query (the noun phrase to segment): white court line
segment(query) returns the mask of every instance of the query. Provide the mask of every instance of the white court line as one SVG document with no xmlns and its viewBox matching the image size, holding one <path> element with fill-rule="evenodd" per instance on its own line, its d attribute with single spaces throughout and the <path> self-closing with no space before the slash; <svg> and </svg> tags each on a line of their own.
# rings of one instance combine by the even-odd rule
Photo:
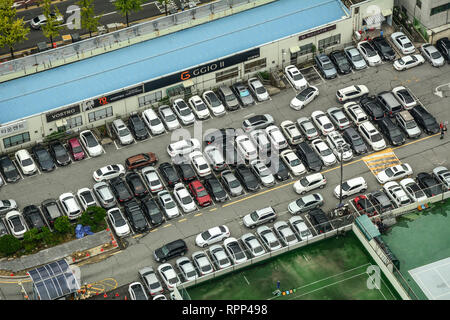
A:
<svg viewBox="0 0 450 320">
<path fill-rule="evenodd" d="M 447 285 L 448 288 L 450 288 L 449 282 L 448 284 L 446 280 L 447 279 L 445 279 L 437 268 L 435 268 L 434 271 L 438 273 L 438 274 L 446 285 Z M 447 294 L 450 293 L 449 291 Z"/>
<path fill-rule="evenodd" d="M 392 292 L 389 287 L 384 281 L 382 277 L 380 277 L 381 281 L 389 291 L 392 297 L 394 298 L 395 296 Z"/>
<path fill-rule="evenodd" d="M 245 276 L 244 274 L 243 276 L 248 285 L 250 285 L 250 284 L 246 277 Z"/>
<path fill-rule="evenodd" d="M 440 264 L 436 266 L 431 267 L 428 269 L 423 270 L 418 272 L 414 272 L 415 275 L 417 275 L 421 273 L 426 272 L 433 270 L 435 270 L 437 266 L 438 267 L 450 265 L 450 262 L 449 262 L 445 264 Z"/>
<path fill-rule="evenodd" d="M 381 290 L 382 289 L 378 287 L 375 281 L 375 288 L 379 290 L 379 291 L 382 295 L 384 299 L 384 300 L 388 300 L 385 296 Z M 370 279 L 370 275 L 366 270 L 366 273 Z M 381 276 L 380 274 L 380 278 L 381 280 Z"/>
</svg>

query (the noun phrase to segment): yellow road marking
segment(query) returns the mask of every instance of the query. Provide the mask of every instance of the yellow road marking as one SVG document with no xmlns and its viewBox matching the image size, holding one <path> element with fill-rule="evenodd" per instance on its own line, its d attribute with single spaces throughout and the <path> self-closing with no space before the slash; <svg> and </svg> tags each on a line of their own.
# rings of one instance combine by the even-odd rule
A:
<svg viewBox="0 0 450 320">
<path fill-rule="evenodd" d="M 182 222 L 187 221 L 187 218 L 183 218 L 185 219 L 178 220 L 178 222 Z"/>
<path fill-rule="evenodd" d="M 213 208 L 209 210 L 211 212 L 217 210 L 217 208 Z"/>
<path fill-rule="evenodd" d="M 164 225 L 163 228 L 165 228 L 173 225 L 171 224 L 166 224 L 168 225 Z"/>
<path fill-rule="evenodd" d="M 394 159 L 387 159 L 379 161 L 367 163 L 366 161 L 366 164 L 370 167 L 374 167 L 372 166 L 378 164 L 382 163 L 397 162 L 401 162 L 396 158 Z M 376 168 L 375 166 L 374 168 Z"/>
<path fill-rule="evenodd" d="M 201 213 L 201 212 L 194 215 L 195 216 L 198 217 L 196 216 L 201 216 L 203 213 Z"/>
<path fill-rule="evenodd" d="M 137 239 L 135 238 L 141 237 L 144 235 L 142 234 L 138 234 L 131 237 L 135 239 Z"/>
<path fill-rule="evenodd" d="M 154 229 L 149 232 L 154 232 L 158 230 L 158 228 Z"/>
</svg>

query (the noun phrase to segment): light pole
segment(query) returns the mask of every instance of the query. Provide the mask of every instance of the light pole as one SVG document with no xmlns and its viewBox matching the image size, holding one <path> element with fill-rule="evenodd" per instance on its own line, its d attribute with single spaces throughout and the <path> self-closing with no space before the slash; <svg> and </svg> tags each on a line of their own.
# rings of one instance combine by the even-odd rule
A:
<svg viewBox="0 0 450 320">
<path fill-rule="evenodd" d="M 340 155 L 340 188 L 339 201 L 338 208 L 340 208 L 343 206 L 342 199 L 342 193 L 343 175 L 343 153 L 345 150 L 346 152 L 348 148 L 346 144 L 340 144 L 338 148 Z"/>
</svg>

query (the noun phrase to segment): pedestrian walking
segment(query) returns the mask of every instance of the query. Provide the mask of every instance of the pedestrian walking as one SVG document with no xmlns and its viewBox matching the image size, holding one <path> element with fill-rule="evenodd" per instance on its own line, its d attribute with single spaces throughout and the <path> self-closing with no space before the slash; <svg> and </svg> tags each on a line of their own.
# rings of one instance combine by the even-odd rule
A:
<svg viewBox="0 0 450 320">
<path fill-rule="evenodd" d="M 383 38 L 383 30 L 380 30 L 380 37 Z"/>
<path fill-rule="evenodd" d="M 440 134 L 440 139 L 443 139 L 444 137 L 444 132 L 447 130 L 444 130 L 444 124 L 442 121 L 440 124 L 440 130 L 441 136 Z"/>
</svg>

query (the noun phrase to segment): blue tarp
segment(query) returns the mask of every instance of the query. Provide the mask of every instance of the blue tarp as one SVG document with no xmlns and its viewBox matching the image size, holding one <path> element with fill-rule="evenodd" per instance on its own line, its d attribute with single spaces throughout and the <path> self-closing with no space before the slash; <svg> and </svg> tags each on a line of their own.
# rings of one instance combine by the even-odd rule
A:
<svg viewBox="0 0 450 320">
<path fill-rule="evenodd" d="M 90 226 L 84 226 L 80 224 L 78 224 L 75 229 L 76 237 L 77 239 L 82 238 L 86 235 L 92 235 L 93 233 Z"/>
</svg>

